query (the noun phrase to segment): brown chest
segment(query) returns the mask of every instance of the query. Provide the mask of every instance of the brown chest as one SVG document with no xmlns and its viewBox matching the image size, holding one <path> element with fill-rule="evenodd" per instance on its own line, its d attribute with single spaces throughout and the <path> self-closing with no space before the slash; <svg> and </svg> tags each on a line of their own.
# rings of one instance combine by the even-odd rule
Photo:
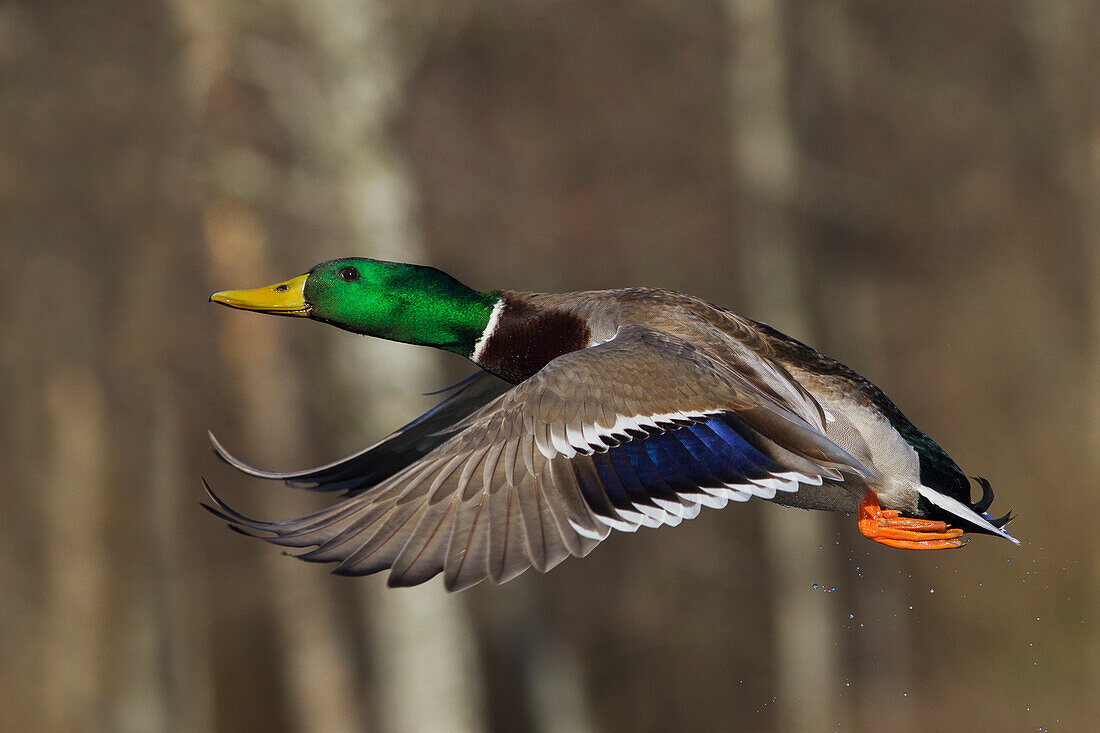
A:
<svg viewBox="0 0 1100 733">
<path fill-rule="evenodd" d="M 591 334 L 586 320 L 569 310 L 535 306 L 523 301 L 505 296 L 499 315 L 490 326 L 475 360 L 483 369 L 512 383 L 517 383 L 527 379 L 556 357 L 589 346 Z"/>
</svg>

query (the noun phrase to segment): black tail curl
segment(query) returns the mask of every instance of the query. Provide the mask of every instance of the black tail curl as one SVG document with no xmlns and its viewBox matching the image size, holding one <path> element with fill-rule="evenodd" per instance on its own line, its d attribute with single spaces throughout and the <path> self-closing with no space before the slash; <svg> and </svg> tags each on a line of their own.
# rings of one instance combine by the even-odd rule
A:
<svg viewBox="0 0 1100 733">
<path fill-rule="evenodd" d="M 998 518 L 994 518 L 986 513 L 993 501 L 994 495 L 990 482 L 983 477 L 977 476 L 973 476 L 973 480 L 977 482 L 982 490 L 982 497 L 975 502 L 968 504 L 973 510 L 982 515 L 998 528 L 1002 528 L 1011 521 L 1014 517 L 1011 511 Z"/>
</svg>

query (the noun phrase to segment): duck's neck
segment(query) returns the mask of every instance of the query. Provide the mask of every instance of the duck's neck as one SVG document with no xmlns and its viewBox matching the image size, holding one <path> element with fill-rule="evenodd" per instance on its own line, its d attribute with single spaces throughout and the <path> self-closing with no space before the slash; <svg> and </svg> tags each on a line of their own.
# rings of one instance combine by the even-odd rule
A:
<svg viewBox="0 0 1100 733">
<path fill-rule="evenodd" d="M 587 347 L 590 341 L 590 330 L 585 319 L 571 311 L 543 306 L 518 293 L 502 291 L 483 333 L 474 346 L 470 358 L 483 369 L 513 383 L 518 383 L 530 377 L 553 359 L 563 354 Z"/>
</svg>

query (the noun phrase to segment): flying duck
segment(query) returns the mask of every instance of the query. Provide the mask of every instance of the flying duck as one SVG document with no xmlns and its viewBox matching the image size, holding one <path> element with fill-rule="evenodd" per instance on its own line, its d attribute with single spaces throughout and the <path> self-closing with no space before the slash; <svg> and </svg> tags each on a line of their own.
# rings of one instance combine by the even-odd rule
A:
<svg viewBox="0 0 1100 733">
<path fill-rule="evenodd" d="M 231 455 L 210 435 L 219 457 L 247 474 L 310 490 L 342 493 L 335 504 L 310 516 L 278 521 L 258 521 L 237 513 L 209 490 L 212 511 L 236 529 L 279 545 L 309 549 L 297 557 L 336 564 L 336 574 L 363 575 L 388 570 L 390 586 L 416 586 L 443 572 L 446 589 L 461 590 L 486 579 L 502 584 L 532 566 L 545 573 L 570 555 L 584 557 L 613 530 L 630 532 L 694 518 L 704 507 L 718 508 L 755 497 L 793 507 L 854 513 L 862 536 L 890 547 L 918 550 L 959 548 L 964 532 L 991 534 L 1019 544 L 1004 528 L 1012 515 L 994 518 L 986 512 L 994 496 L 987 480 L 976 478 L 982 497 L 972 502 L 970 481 L 942 448 L 913 425 L 879 388 L 847 367 L 777 330 L 691 296 L 662 289 L 638 288 L 553 294 L 474 290 L 435 268 L 356 257 L 323 262 L 297 278 L 259 289 L 215 292 L 209 299 L 233 308 L 320 320 L 351 332 L 454 351 L 481 368 L 429 411 L 356 455 L 316 468 L 286 473 L 256 470 Z"/>
</svg>

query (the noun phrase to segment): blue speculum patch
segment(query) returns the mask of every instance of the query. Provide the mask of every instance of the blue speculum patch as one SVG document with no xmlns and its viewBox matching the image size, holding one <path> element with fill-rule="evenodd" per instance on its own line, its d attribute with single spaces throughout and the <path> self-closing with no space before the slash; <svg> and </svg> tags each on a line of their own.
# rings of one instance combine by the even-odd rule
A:
<svg viewBox="0 0 1100 733">
<path fill-rule="evenodd" d="M 634 505 L 656 507 L 654 499 L 676 500 L 676 494 L 697 492 L 698 487 L 718 487 L 724 484 L 740 484 L 752 479 L 764 478 L 783 469 L 760 452 L 730 425 L 726 416 L 719 415 L 702 422 L 633 439 L 592 457 L 596 471 L 594 475 L 577 471 L 578 483 L 586 500 L 597 513 L 606 514 L 608 500 L 615 509 L 634 510 Z"/>
</svg>

